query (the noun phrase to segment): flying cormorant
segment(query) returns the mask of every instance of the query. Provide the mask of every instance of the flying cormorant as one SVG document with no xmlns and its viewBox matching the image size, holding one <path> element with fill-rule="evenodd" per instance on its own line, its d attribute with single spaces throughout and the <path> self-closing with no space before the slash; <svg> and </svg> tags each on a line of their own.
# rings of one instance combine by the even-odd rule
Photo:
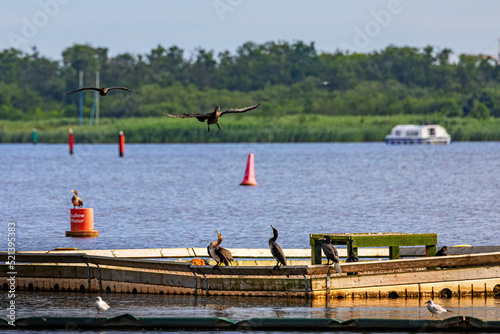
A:
<svg viewBox="0 0 500 334">
<path fill-rule="evenodd" d="M 216 124 L 221 131 L 221 129 L 218 123 L 218 119 L 222 116 L 227 113 L 241 113 L 249 111 L 258 107 L 262 104 L 260 102 L 256 105 L 240 109 L 229 109 L 224 111 L 220 111 L 220 107 L 216 106 L 213 112 L 203 114 L 199 113 L 189 113 L 181 114 L 177 115 L 164 113 L 165 115 L 176 118 L 197 118 L 201 122 L 207 120 L 208 126 L 208 132 L 210 132 L 210 125 Z"/>
<path fill-rule="evenodd" d="M 321 243 L 321 247 L 324 253 L 327 258 L 327 265 L 330 265 L 330 259 L 334 265 L 335 270 L 338 274 L 342 272 L 341 268 L 339 264 L 339 258 L 338 253 L 336 249 L 331 243 L 331 237 L 328 235 L 321 239 L 320 238 Z"/>
<path fill-rule="evenodd" d="M 73 203 L 75 209 L 77 207 L 82 208 L 83 206 L 83 202 L 81 198 L 79 197 L 78 196 L 78 192 L 77 190 L 73 190 L 71 191 L 75 193 L 74 194 L 71 200 L 72 200 L 72 205 Z"/>
<path fill-rule="evenodd" d="M 232 253 L 228 250 L 219 246 L 221 242 L 222 244 L 223 238 L 221 234 L 220 234 L 218 230 L 215 231 L 217 231 L 218 239 L 217 241 L 212 241 L 207 248 L 207 251 L 210 257 L 214 259 L 217 263 L 213 268 L 214 270 L 219 268 L 219 267 L 223 262 L 227 267 L 229 264 L 229 262 L 233 261 Z"/>
<path fill-rule="evenodd" d="M 109 91 L 118 89 L 136 93 L 139 94 L 141 94 L 138 92 L 125 87 L 114 87 L 102 88 L 90 87 L 86 87 L 68 93 L 65 95 L 67 95 L 85 90 L 93 90 L 98 91 L 101 96 L 106 96 Z"/>
<path fill-rule="evenodd" d="M 273 269 L 279 269 L 279 265 L 286 266 L 287 264 L 285 255 L 281 248 L 276 242 L 276 241 L 278 237 L 278 232 L 271 224 L 271 227 L 273 231 L 273 237 L 269 239 L 269 245 L 271 253 L 276 260 L 277 260 L 277 264 L 276 265 Z"/>
</svg>

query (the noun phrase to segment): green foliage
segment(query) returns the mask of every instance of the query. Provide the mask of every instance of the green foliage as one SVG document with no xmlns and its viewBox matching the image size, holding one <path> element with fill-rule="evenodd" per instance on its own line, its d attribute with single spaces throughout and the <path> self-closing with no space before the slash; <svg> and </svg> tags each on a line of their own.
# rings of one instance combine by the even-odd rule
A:
<svg viewBox="0 0 500 334">
<path fill-rule="evenodd" d="M 354 116 L 294 115 L 276 116 L 248 115 L 244 116 L 234 115 L 221 118 L 220 123 L 222 131 L 213 127 L 209 134 L 205 123 L 201 123 L 194 119 L 184 120 L 165 117 L 149 117 L 118 119 L 103 119 L 100 126 L 78 126 L 78 118 L 61 118 L 41 120 L 17 121 L 0 121 L 0 142 L 32 142 L 32 128 L 37 128 L 39 142 L 50 143 L 67 143 L 68 128 L 73 128 L 76 143 L 116 143 L 117 135 L 120 130 L 124 131 L 127 143 L 180 143 L 185 142 L 198 143 L 241 142 L 363 142 L 384 141 L 386 136 L 396 124 L 441 124 L 447 129 L 454 141 L 487 140 L 500 140 L 500 119 L 479 120 L 475 118 L 449 117 L 437 115 Z"/>
<path fill-rule="evenodd" d="M 469 115 L 471 117 L 478 119 L 488 119 L 490 115 L 490 112 L 488 108 L 483 103 L 478 101 L 479 100 L 474 100 L 472 109 Z"/>
</svg>

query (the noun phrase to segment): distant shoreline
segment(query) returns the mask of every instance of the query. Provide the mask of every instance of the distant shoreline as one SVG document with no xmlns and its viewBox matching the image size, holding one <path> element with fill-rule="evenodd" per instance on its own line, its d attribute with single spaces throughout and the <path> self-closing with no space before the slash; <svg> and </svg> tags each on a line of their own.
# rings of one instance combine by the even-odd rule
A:
<svg viewBox="0 0 500 334">
<path fill-rule="evenodd" d="M 238 143 L 242 142 L 257 143 L 271 142 L 275 143 L 300 142 L 383 142 L 394 126 L 400 124 L 439 124 L 446 128 L 453 141 L 500 141 L 500 119 L 492 118 L 485 120 L 457 117 L 445 117 L 437 115 L 358 116 L 309 115 L 289 115 L 277 117 L 267 117 L 247 115 L 243 116 L 226 116 L 220 120 L 221 132 L 216 128 L 207 133 L 207 122 L 201 123 L 195 119 L 147 118 L 132 118 L 120 119 L 102 118 L 99 126 L 84 125 L 80 127 L 76 118 L 59 118 L 25 121 L 0 121 L 0 143 L 33 143 L 33 129 L 37 128 L 37 143 L 68 143 L 68 129 L 73 128 L 75 143 L 116 143 L 119 131 L 124 131 L 127 143 Z"/>
</svg>

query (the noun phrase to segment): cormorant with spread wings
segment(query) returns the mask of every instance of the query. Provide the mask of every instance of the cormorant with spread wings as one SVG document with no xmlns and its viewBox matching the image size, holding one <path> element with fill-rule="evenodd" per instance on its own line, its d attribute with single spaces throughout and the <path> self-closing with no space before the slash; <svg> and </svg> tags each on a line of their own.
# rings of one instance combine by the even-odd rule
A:
<svg viewBox="0 0 500 334">
<path fill-rule="evenodd" d="M 176 118 L 197 118 L 201 122 L 207 120 L 208 124 L 208 132 L 210 132 L 210 124 L 216 124 L 221 131 L 221 129 L 218 123 L 218 118 L 227 113 L 241 113 L 249 111 L 255 109 L 261 105 L 261 102 L 256 105 L 239 109 L 228 109 L 224 111 L 220 111 L 220 107 L 216 106 L 213 112 L 203 114 L 199 113 L 189 113 L 181 114 L 177 115 L 164 113 L 165 115 Z"/>
<path fill-rule="evenodd" d="M 136 93 L 139 94 L 141 93 L 125 87 L 114 87 L 102 88 L 90 87 L 86 87 L 67 93 L 66 95 L 86 90 L 93 90 L 98 91 L 101 96 L 106 96 L 109 91 L 118 89 Z"/>
</svg>

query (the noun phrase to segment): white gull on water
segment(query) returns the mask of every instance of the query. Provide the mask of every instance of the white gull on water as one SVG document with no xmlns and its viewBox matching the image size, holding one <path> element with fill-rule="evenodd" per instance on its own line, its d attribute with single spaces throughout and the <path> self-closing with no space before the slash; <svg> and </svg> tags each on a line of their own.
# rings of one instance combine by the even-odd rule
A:
<svg viewBox="0 0 500 334">
<path fill-rule="evenodd" d="M 97 318 L 99 318 L 99 312 L 102 311 L 104 315 L 106 313 L 104 312 L 110 308 L 110 307 L 105 301 L 104 302 L 100 296 L 99 295 L 96 299 L 95 304 L 94 303 L 96 310 L 97 308 L 98 315 L 97 313 Z"/>
</svg>

